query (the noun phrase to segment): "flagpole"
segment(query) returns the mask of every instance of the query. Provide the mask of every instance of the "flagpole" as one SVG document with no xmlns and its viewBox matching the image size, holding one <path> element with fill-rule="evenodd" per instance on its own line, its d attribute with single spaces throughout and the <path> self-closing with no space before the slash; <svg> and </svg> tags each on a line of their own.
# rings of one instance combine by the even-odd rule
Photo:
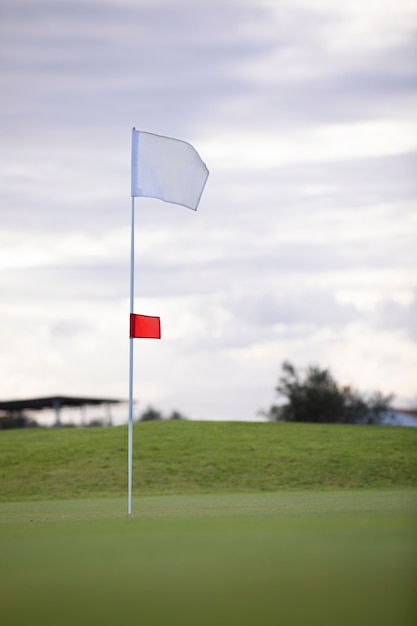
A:
<svg viewBox="0 0 417 626">
<path fill-rule="evenodd" d="M 128 515 L 132 510 L 132 466 L 133 444 L 133 342 L 135 337 L 145 337 L 160 338 L 160 318 L 153 318 L 150 326 L 148 316 L 134 315 L 134 198 L 138 196 L 156 198 L 196 210 L 198 206 L 209 172 L 194 147 L 184 141 L 136 130 L 133 126 L 132 133 L 131 156 L 131 195 L 132 199 L 131 232 L 130 289 L 130 334 L 129 373 L 129 408 L 128 431 Z M 144 331 L 143 325 L 145 317 L 148 318 Z M 136 324 L 142 324 L 142 328 L 138 330 Z M 141 170 L 139 174 L 138 162 L 140 162 Z M 170 175 L 165 174 L 169 171 Z"/>
<path fill-rule="evenodd" d="M 128 433 L 128 513 L 130 516 L 132 509 L 132 454 L 133 432 L 133 344 L 134 338 L 130 336 L 129 363 L 129 410 Z M 130 313 L 134 313 L 134 232 L 135 228 L 134 213 L 134 198 L 132 195 L 131 222 L 131 247 L 130 270 Z"/>
</svg>

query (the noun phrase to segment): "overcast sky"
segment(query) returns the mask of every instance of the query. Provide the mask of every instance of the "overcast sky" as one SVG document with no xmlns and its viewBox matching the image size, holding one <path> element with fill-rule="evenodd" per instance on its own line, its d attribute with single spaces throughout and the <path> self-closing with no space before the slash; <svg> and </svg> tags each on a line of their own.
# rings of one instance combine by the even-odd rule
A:
<svg viewBox="0 0 417 626">
<path fill-rule="evenodd" d="M 211 172 L 197 213 L 152 199 L 136 200 L 136 312 L 161 316 L 163 340 L 135 340 L 135 393 L 139 412 L 151 405 L 167 414 L 175 409 L 194 419 L 250 419 L 277 400 L 273 391 L 285 358 L 300 368 L 312 363 L 330 368 L 338 381 L 368 392 L 396 393 L 396 406 L 417 403 L 417 217 L 416 206 L 417 118 L 417 0 L 245 0 L 89 0 L 2 0 L 0 12 L 1 91 L 0 108 L 0 400 L 59 394 L 128 398 L 130 214 L 130 140 L 132 127 L 185 140 L 193 144 Z"/>
</svg>

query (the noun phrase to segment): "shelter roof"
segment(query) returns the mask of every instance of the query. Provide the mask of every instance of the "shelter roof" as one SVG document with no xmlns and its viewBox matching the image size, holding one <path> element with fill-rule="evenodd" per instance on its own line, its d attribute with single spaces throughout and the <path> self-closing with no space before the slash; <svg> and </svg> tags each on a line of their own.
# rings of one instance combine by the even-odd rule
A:
<svg viewBox="0 0 417 626">
<path fill-rule="evenodd" d="M 0 401 L 0 411 L 27 410 L 40 410 L 54 408 L 71 407 L 94 406 L 110 404 L 118 404 L 123 402 L 122 400 L 106 398 L 76 397 L 68 396 L 60 396 L 55 396 L 27 399 L 3 401 Z"/>
</svg>

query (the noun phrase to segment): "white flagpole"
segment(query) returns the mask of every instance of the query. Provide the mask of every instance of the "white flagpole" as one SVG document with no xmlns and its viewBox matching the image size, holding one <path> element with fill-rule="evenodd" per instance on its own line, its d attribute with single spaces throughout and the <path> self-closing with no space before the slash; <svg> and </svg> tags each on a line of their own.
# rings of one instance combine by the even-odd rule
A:
<svg viewBox="0 0 417 626">
<path fill-rule="evenodd" d="M 129 367 L 129 411 L 128 434 L 128 513 L 130 516 L 132 509 L 132 460 L 133 426 L 133 353 L 134 339 L 130 336 Z M 132 197 L 131 224 L 131 248 L 130 271 L 130 313 L 134 313 L 134 231 L 135 227 L 134 214 L 134 197 Z"/>
</svg>

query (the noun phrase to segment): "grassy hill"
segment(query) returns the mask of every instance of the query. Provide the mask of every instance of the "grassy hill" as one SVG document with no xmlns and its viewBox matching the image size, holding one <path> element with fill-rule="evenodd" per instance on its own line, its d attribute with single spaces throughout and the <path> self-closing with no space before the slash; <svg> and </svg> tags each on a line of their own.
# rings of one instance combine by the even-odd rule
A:
<svg viewBox="0 0 417 626">
<path fill-rule="evenodd" d="M 417 487 L 417 429 L 364 426 L 228 422 L 224 423 L 166 421 L 135 424 L 134 429 L 133 493 L 139 495 L 272 491 L 283 490 L 313 490 L 409 487 Z M 60 429 L 34 429 L 0 432 L 0 501 L 82 498 L 125 495 L 127 479 L 127 427 Z"/>
</svg>

